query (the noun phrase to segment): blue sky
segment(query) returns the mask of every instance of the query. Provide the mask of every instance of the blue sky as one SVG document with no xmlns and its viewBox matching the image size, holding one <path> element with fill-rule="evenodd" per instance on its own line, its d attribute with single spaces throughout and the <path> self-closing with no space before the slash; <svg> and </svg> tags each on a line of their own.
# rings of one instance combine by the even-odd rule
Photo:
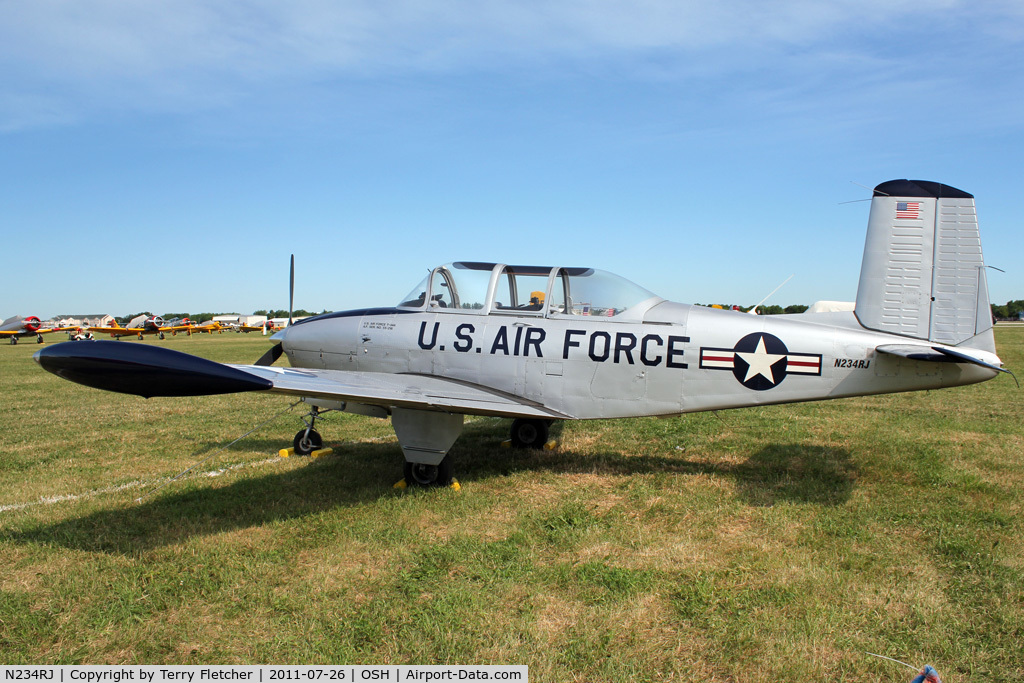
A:
<svg viewBox="0 0 1024 683">
<path fill-rule="evenodd" d="M 865 0 L 835 1 L 548 0 L 544 2 L 256 0 L 94 1 L 0 0 L 0 220 L 6 279 L 0 317 L 30 314 L 237 311 L 287 307 L 287 255 L 297 255 L 296 306 L 318 311 L 394 304 L 433 266 L 453 260 L 588 266 L 617 272 L 672 300 L 753 304 L 791 275 L 795 276 L 768 303 L 789 304 L 855 297 L 868 205 L 869 188 L 891 178 L 935 179 L 976 195 L 987 263 L 1005 270 L 988 276 L 993 302 L 1024 297 L 1020 238 L 1024 140 L 1024 5 L 1018 2 Z"/>
</svg>

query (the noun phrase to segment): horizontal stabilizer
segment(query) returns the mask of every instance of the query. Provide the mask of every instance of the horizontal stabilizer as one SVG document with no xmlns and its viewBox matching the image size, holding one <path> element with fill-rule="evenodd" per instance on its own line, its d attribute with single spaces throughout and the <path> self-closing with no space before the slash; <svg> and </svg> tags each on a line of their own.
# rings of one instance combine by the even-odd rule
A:
<svg viewBox="0 0 1024 683">
<path fill-rule="evenodd" d="M 271 389 L 274 385 L 270 381 L 216 362 L 164 348 L 128 342 L 108 341 L 80 341 L 63 343 L 45 347 L 34 354 L 34 358 L 44 369 L 65 379 L 96 388 L 146 397 L 163 396 L 198 396 Z"/>
<path fill-rule="evenodd" d="M 1000 372 L 1009 374 L 1016 379 L 1012 372 L 999 366 L 962 352 L 952 349 L 940 347 L 935 347 L 935 350 L 960 362 L 965 362 L 970 363 L 991 369 Z"/>
<path fill-rule="evenodd" d="M 945 347 L 914 344 L 892 344 L 875 347 L 877 352 L 920 361 L 939 362 L 967 363 L 976 365 L 1000 372 L 1009 374 L 1016 379 L 1012 372 L 980 357 L 966 353 L 962 351 Z"/>
<path fill-rule="evenodd" d="M 893 344 L 889 345 L 882 345 L 875 348 L 877 352 L 906 358 L 919 361 L 942 362 L 955 362 L 954 358 L 940 352 L 931 346 L 912 344 Z"/>
</svg>

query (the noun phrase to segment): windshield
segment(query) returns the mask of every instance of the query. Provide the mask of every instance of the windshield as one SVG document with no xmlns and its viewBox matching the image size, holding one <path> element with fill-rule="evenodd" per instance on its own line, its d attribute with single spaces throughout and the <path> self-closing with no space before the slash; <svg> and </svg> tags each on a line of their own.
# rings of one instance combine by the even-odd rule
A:
<svg viewBox="0 0 1024 683">
<path fill-rule="evenodd" d="M 422 307 L 425 301 L 427 288 L 430 276 L 428 275 L 414 288 L 404 297 L 397 307 L 418 308 Z"/>
</svg>

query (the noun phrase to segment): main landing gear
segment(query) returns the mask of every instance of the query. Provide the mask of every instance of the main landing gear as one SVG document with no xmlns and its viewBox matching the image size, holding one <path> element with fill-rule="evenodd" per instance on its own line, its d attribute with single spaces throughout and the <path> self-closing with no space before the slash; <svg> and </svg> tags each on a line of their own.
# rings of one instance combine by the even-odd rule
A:
<svg viewBox="0 0 1024 683">
<path fill-rule="evenodd" d="M 17 345 L 19 339 L 17 335 L 11 335 L 9 344 L 13 345 Z M 41 334 L 37 334 L 36 339 L 36 343 L 40 344 L 44 343 L 44 339 Z"/>
<path fill-rule="evenodd" d="M 393 407 L 390 411 L 392 424 L 405 458 L 403 472 L 405 486 L 428 487 L 453 487 L 452 462 L 448 453 L 462 431 L 463 415 L 459 414 Z M 323 447 L 323 439 L 315 428 L 316 420 L 330 410 L 345 410 L 378 417 L 387 417 L 387 412 L 367 406 L 347 405 L 337 402 L 328 402 L 329 408 L 311 404 L 308 414 L 302 418 L 306 426 L 296 433 L 293 440 L 294 454 L 309 455 Z M 518 418 L 513 421 L 511 430 L 512 446 L 519 449 L 541 449 L 547 443 L 552 420 L 533 418 Z"/>
<path fill-rule="evenodd" d="M 397 408 L 391 410 L 392 424 L 405 458 L 404 479 L 406 485 L 423 487 L 452 486 L 452 466 L 448 452 L 462 431 L 464 417 L 460 414 Z"/>
<path fill-rule="evenodd" d="M 422 463 L 415 463 L 407 461 L 404 464 L 404 479 L 407 484 L 421 487 L 442 486 L 449 486 L 452 482 L 451 457 L 445 456 L 438 465 L 433 465 Z"/>
</svg>

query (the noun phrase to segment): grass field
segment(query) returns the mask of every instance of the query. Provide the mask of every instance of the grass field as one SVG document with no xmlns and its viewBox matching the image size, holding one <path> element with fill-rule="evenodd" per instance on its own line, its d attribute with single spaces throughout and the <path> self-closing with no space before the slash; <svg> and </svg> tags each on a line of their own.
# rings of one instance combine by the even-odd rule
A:
<svg viewBox="0 0 1024 683">
<path fill-rule="evenodd" d="M 0 663 L 393 663 L 528 664 L 532 681 L 910 681 L 912 671 L 865 653 L 936 666 L 945 681 L 1024 681 L 1024 395 L 1009 377 L 959 389 L 656 419 L 570 423 L 560 429 L 561 450 L 524 455 L 500 448 L 508 421 L 471 417 L 452 454 L 463 489 L 398 492 L 391 485 L 401 477 L 401 454 L 387 421 L 332 413 L 320 429 L 336 454 L 316 460 L 275 456 L 300 426 L 297 408 L 218 455 L 213 451 L 288 407 L 287 398 L 259 395 L 147 400 L 92 390 L 57 379 L 31 362 L 35 343 L 0 348 Z M 253 362 L 271 343 L 261 336 L 228 334 L 147 342 L 232 362 Z M 998 351 L 1011 370 L 1024 377 L 1024 328 L 997 330 Z M 212 454 L 213 458 L 175 482 L 167 480 Z"/>
</svg>

